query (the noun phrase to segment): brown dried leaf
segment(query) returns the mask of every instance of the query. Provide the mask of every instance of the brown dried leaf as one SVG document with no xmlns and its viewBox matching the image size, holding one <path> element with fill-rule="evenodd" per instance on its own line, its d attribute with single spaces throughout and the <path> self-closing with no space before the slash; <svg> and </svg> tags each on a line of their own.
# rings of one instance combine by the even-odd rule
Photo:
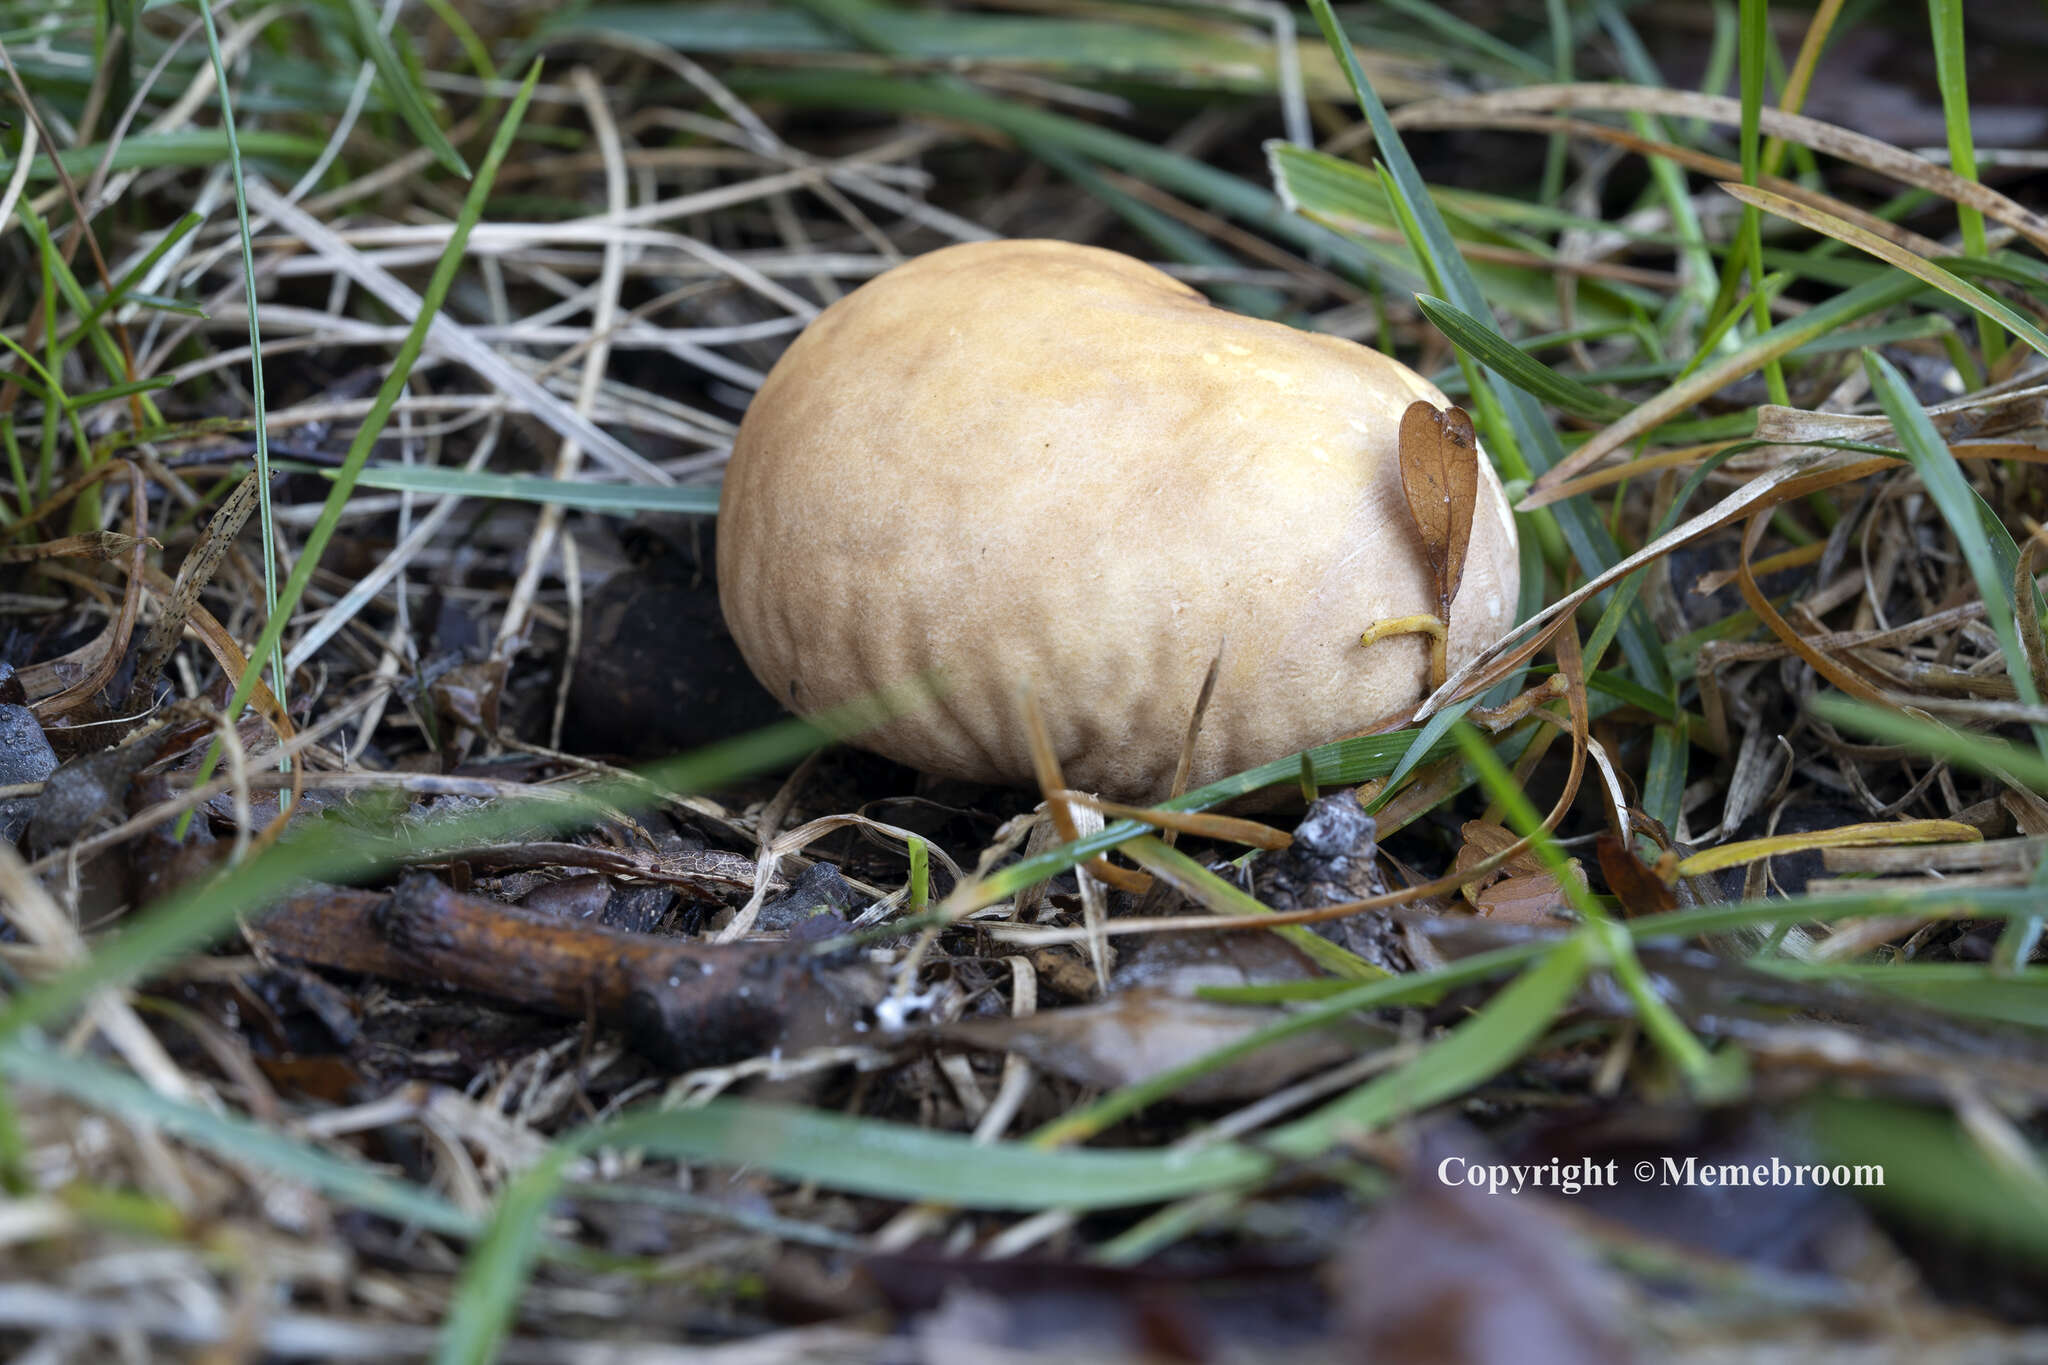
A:
<svg viewBox="0 0 2048 1365">
<path fill-rule="evenodd" d="M 1461 890 L 1466 900 L 1476 906 L 1480 904 L 1482 893 L 1495 882 L 1540 874 L 1544 871 L 1541 861 L 1523 845 L 1524 841 L 1502 825 L 1490 820 L 1470 820 L 1460 828 L 1462 843 L 1454 859 L 1453 869 L 1457 874 L 1470 873 L 1488 861 L 1506 858 L 1491 872 L 1479 874 Z"/>
<path fill-rule="evenodd" d="M 1602 833 L 1595 842 L 1599 864 L 1610 889 L 1621 903 L 1625 915 L 1632 917 L 1674 910 L 1677 906 L 1674 890 L 1612 833 Z"/>
<path fill-rule="evenodd" d="M 1495 921 L 1553 927 L 1572 916 L 1571 900 L 1565 888 L 1552 873 L 1545 871 L 1507 877 L 1478 893 L 1473 900 L 1479 914 Z M 1586 883 L 1584 871 L 1575 859 L 1568 864 L 1573 880 L 1583 889 Z"/>
<path fill-rule="evenodd" d="M 1447 622 L 1464 570 L 1475 511 L 1479 480 L 1476 440 L 1468 413 L 1455 406 L 1440 410 L 1420 399 L 1404 412 L 1399 431 L 1399 457 L 1403 488 L 1438 590 L 1438 616 Z"/>
<path fill-rule="evenodd" d="M 1475 863 L 1482 858 L 1496 856 L 1514 848 L 1522 842 L 1515 834 L 1497 822 L 1482 820 L 1470 820 L 1461 827 L 1460 834 L 1466 846 L 1473 854 L 1471 861 Z M 1534 855 L 1525 850 L 1508 858 L 1501 870 L 1507 874 L 1525 873 L 1540 869 L 1542 864 Z M 1465 857 L 1465 850 L 1460 850 L 1460 858 Z"/>
</svg>

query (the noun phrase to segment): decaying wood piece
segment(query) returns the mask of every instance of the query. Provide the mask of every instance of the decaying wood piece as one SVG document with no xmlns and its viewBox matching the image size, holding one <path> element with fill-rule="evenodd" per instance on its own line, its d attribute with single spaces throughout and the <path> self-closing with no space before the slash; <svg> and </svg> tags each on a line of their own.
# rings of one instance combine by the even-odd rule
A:
<svg viewBox="0 0 2048 1365">
<path fill-rule="evenodd" d="M 816 958 L 800 943 L 706 944 L 558 920 L 525 909 L 453 891 L 432 877 L 412 875 L 390 893 L 317 886 L 290 896 L 245 931 L 262 950 L 315 965 L 479 994 L 570 1018 L 591 1018 L 622 1027 L 638 1051 L 678 1070 L 745 1059 L 779 1046 L 804 1045 L 838 1022 L 839 1004 L 820 982 Z"/>
</svg>

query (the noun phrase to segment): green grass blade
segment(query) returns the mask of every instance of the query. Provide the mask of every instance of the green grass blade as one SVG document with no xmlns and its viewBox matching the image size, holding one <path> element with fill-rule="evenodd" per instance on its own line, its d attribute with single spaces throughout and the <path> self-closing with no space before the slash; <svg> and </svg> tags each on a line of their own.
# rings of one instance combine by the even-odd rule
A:
<svg viewBox="0 0 2048 1365">
<path fill-rule="evenodd" d="M 1575 469 L 1632 442 L 1723 387 L 1750 374 L 1767 359 L 1819 339 L 1849 323 L 1909 299 L 1925 287 L 1921 281 L 1899 272 L 1888 273 L 1831 297 L 1747 343 L 1735 353 L 1704 368 L 1639 405 L 1630 415 L 1601 432 L 1572 455 Z"/>
<path fill-rule="evenodd" d="M 1297 1160 L 1319 1156 L 1332 1146 L 1467 1092 L 1516 1062 L 1542 1036 L 1577 991 L 1592 961 L 1589 940 L 1582 932 L 1560 942 L 1477 1013 L 1403 1065 L 1267 1137 L 1265 1148 Z"/>
<path fill-rule="evenodd" d="M 1426 26 L 1440 38 L 1484 57 L 1505 71 L 1518 75 L 1527 81 L 1542 82 L 1552 78 L 1552 69 L 1541 60 L 1522 51 L 1485 30 L 1447 11 L 1429 0 L 1385 0 L 1386 6 Z"/>
<path fill-rule="evenodd" d="M 282 705 L 290 706 L 289 681 L 283 662 L 276 554 L 276 534 L 269 459 L 267 411 L 259 305 L 244 171 L 227 73 L 211 5 L 202 3 L 200 7 L 221 106 L 236 213 L 250 351 L 250 386 L 254 435 L 254 461 L 257 483 L 264 612 L 267 622 L 277 620 L 281 632 L 251 654 L 251 666 L 239 684 L 229 714 L 236 717 L 266 663 L 272 672 L 272 691 Z"/>
<path fill-rule="evenodd" d="M 501 124 L 465 200 L 424 294 L 419 312 L 392 361 L 384 381 L 334 477 L 334 485 L 251 654 L 251 663 L 239 680 L 227 711 L 230 717 L 240 717 L 259 675 L 263 660 L 279 653 L 282 636 L 336 528 L 366 461 L 404 390 L 424 345 L 427 332 L 451 288 L 471 231 L 479 219 L 498 171 L 513 142 L 542 69 L 536 59 Z M 219 757 L 218 740 L 210 748 L 197 780 L 206 781 Z M 252 297 L 250 311 L 252 323 L 256 312 Z M 260 441 L 263 427 L 259 419 L 257 430 Z"/>
<path fill-rule="evenodd" d="M 1738 198 L 1861 249 L 1968 306 L 1978 314 L 2002 324 L 2039 353 L 2048 356 L 2048 336 L 2008 304 L 1934 262 L 1838 218 L 1809 208 L 1771 192 L 1723 183 L 1723 188 Z"/>
<path fill-rule="evenodd" d="M 1977 1248 L 1976 1254 L 1993 1257 L 2012 1256 L 2038 1267 L 2048 1266 L 2048 1186 L 2041 1174 L 2048 1166 L 2048 1151 L 2024 1145 L 2015 1151 L 1992 1150 L 1954 1115 L 1889 1102 L 1829 1096 L 1806 1105 L 1807 1123 L 1825 1160 L 1881 1168 L 1882 1182 L 1859 1190 L 1860 1196 L 1920 1225 Z"/>
<path fill-rule="evenodd" d="M 169 1097 L 91 1057 L 61 1053 L 33 1036 L 16 1036 L 0 1044 L 0 1069 L 9 1079 L 68 1096 L 101 1111 L 162 1132 L 236 1162 L 256 1166 L 351 1205 L 433 1231 L 468 1236 L 479 1222 L 437 1195 L 289 1138 L 261 1124 Z"/>
<path fill-rule="evenodd" d="M 1502 377 L 1531 396 L 1575 414 L 1604 421 L 1612 421 L 1629 412 L 1631 405 L 1557 372 L 1476 319 L 1443 300 L 1424 294 L 1415 299 L 1422 312 L 1445 336 Z"/>
<path fill-rule="evenodd" d="M 387 34 L 382 29 L 366 0 L 348 0 L 359 46 L 376 68 L 385 95 L 413 133 L 443 167 L 463 179 L 471 178 L 471 169 L 447 138 L 432 115 L 425 92 L 416 85 Z"/>
<path fill-rule="evenodd" d="M 496 1360 L 542 1239 L 542 1221 L 578 1152 L 568 1146 L 554 1146 L 505 1188 L 486 1230 L 472 1248 L 456 1284 L 435 1358 L 442 1365 L 487 1365 Z"/>
<path fill-rule="evenodd" d="M 1378 235 L 1400 227 L 1403 220 L 1373 171 L 1330 154 L 1272 139 L 1264 144 L 1273 181 L 1284 203 L 1296 214 L 1340 234 L 1397 279 L 1430 285 L 1430 271 L 1413 246 L 1387 242 Z M 1503 311 L 1532 324 L 1549 328 L 1560 321 L 1554 277 L 1546 271 L 1479 261 L 1470 267 L 1489 300 Z M 1582 317 L 1598 326 L 1623 325 L 1627 309 L 1619 297 L 1600 290 L 1586 290 Z M 1483 234 L 1498 244 L 1505 240 L 1500 233 Z"/>
<path fill-rule="evenodd" d="M 581 1132 L 574 1141 L 581 1150 L 625 1146 L 684 1160 L 744 1166 L 882 1198 L 925 1200 L 978 1209 L 1115 1208 L 1145 1204 L 1259 1179 L 1271 1170 L 1271 1159 L 1234 1145 L 1220 1144 L 1189 1152 L 1097 1149 L 1051 1150 L 1016 1142 L 978 1144 L 966 1136 L 770 1103 L 716 1100 L 702 1107 L 668 1112 L 643 1112 Z"/>
<path fill-rule="evenodd" d="M 719 503 L 720 485 L 625 485 L 554 479 L 530 475 L 509 475 L 436 466 L 366 466 L 356 477 L 358 487 L 493 500 L 557 504 L 567 508 L 624 515 L 645 511 L 695 515 L 716 515 Z M 276 462 L 280 469 L 338 479 L 338 470 L 287 460 Z"/>
<path fill-rule="evenodd" d="M 1767 58 L 1771 41 L 1767 0 L 1741 0 L 1738 21 L 1738 64 L 1740 87 L 1740 160 L 1745 184 L 1754 187 L 1760 179 L 1761 163 L 1760 117 Z M 1745 202 L 1740 232 L 1741 251 L 1729 259 L 1730 273 L 1723 290 L 1730 294 L 1738 259 L 1748 268 L 1750 281 L 1752 318 L 1758 331 L 1767 331 L 1772 324 L 1765 290 L 1760 216 L 1753 204 Z M 1765 361 L 1764 370 L 1771 401 L 1784 406 L 1790 401 L 1780 362 L 1775 356 Z"/>
<path fill-rule="evenodd" d="M 1963 0 L 1929 0 L 1930 22 L 1935 57 L 1937 82 L 1941 95 L 1952 169 L 1958 175 L 1974 181 L 1978 178 L 1968 93 Z M 1974 258 L 1987 255 L 1987 238 L 1981 211 L 1969 205 L 1957 205 L 1958 224 L 1965 253 Z M 2002 360 L 2006 340 L 1997 328 L 1980 323 L 1980 336 L 1987 368 Z"/>
<path fill-rule="evenodd" d="M 2014 584 L 2019 552 L 2004 524 L 1968 482 L 1955 458 L 1898 370 L 1875 351 L 1864 351 L 1864 365 L 1873 390 L 1900 441 L 1901 447 L 1956 539 L 1978 587 L 1988 621 L 2000 643 L 2009 676 L 2022 700 L 2034 704 L 2041 700 L 2018 633 L 2010 585 Z M 2048 726 L 2035 726 L 2037 745 L 2048 755 Z M 2038 612 L 2038 603 L 2029 602 L 2019 609 Z"/>
<path fill-rule="evenodd" d="M 1990 777 L 2019 783 L 2039 793 L 2048 794 L 2048 757 L 1995 738 L 1963 731 L 1917 716 L 1871 705 L 1842 696 L 1826 693 L 1814 696 L 1807 704 L 1815 714 L 1835 725 L 1890 743 L 1911 747 L 1920 753 Z M 1987 891 L 1979 887 L 1977 896 L 1987 896 Z"/>
<path fill-rule="evenodd" d="M 113 172 L 165 168 L 201 168 L 217 165 L 228 156 L 228 138 L 223 127 L 171 131 L 125 139 L 115 150 L 108 169 Z M 311 163 L 325 150 L 323 140 L 271 130 L 253 129 L 237 134 L 238 147 L 245 156 L 297 163 Z M 65 149 L 59 156 L 66 173 L 81 182 L 97 170 L 108 151 L 103 142 Z M 47 153 L 39 153 L 30 168 L 31 182 L 55 181 L 56 169 Z"/>
<path fill-rule="evenodd" d="M 1539 814 L 1508 769 L 1474 728 L 1461 724 L 1455 734 L 1490 801 L 1500 806 L 1512 831 L 1531 840 L 1532 851 L 1563 890 L 1605 948 L 1611 971 L 1633 1002 L 1643 1028 L 1698 1093 L 1714 1089 L 1715 1059 L 1677 1016 L 1648 979 L 1627 934 L 1618 932 L 1604 909 L 1580 880 L 1571 875 L 1564 852 L 1542 826 Z"/>
<path fill-rule="evenodd" d="M 1808 963 L 1786 958 L 1758 957 L 1749 964 L 1774 976 L 1868 987 L 1934 1009 L 1960 1016 L 2048 1030 L 2048 968 L 2029 968 L 2007 973 L 1992 963 L 1887 963 L 1879 965 L 1852 963 Z"/>
<path fill-rule="evenodd" d="M 1545 945 L 1519 945 L 1513 948 L 1475 954 L 1430 971 L 1391 976 L 1359 985 L 1322 979 L 1305 984 L 1316 988 L 1319 998 L 1273 1023 L 1204 1056 L 1115 1091 L 1052 1122 L 1031 1135 L 1030 1141 L 1045 1147 L 1086 1140 L 1224 1065 L 1252 1056 L 1267 1046 L 1315 1029 L 1359 1011 L 1406 1003 L 1432 1003 L 1452 988 L 1481 981 L 1524 964 Z M 1206 988 L 1197 991 L 1203 998 L 1225 998 Z M 1259 1003 L 1240 994 L 1227 997 L 1238 1003 Z"/>
<path fill-rule="evenodd" d="M 828 63 L 857 48 L 895 53 L 925 69 L 1009 67 L 1060 81 L 1273 94 L 1280 85 L 1271 29 L 1254 19 L 1255 33 L 1239 21 L 1218 25 L 1209 17 L 1136 7 L 1097 11 L 1104 17 L 1046 12 L 1018 14 L 934 7 L 870 6 L 864 36 L 848 35 L 845 24 L 800 5 L 655 3 L 565 7 L 542 28 L 556 38 L 597 30 L 694 53 L 739 59 L 813 63 L 805 74 L 829 74 Z M 1310 98 L 1336 97 L 1344 87 L 1334 65 L 1304 45 L 1301 75 Z M 1162 22 L 1144 23 L 1147 13 L 1161 14 Z M 1406 66 L 1389 62 L 1390 74 Z"/>
<path fill-rule="evenodd" d="M 1214 873 L 1181 850 L 1148 833 L 1127 840 L 1118 846 L 1143 868 L 1163 880 L 1182 887 L 1209 908 L 1240 916 L 1271 915 L 1273 909 Z M 1333 976 L 1355 981 L 1383 980 L 1389 973 L 1305 925 L 1281 925 L 1272 930 Z"/>
<path fill-rule="evenodd" d="M 66 353 L 111 310 L 130 300 L 137 302 L 155 301 L 131 292 L 168 251 L 202 224 L 203 216 L 195 212 L 188 212 L 175 224 L 163 233 L 149 251 L 116 281 L 113 287 L 97 300 L 75 328 L 59 342 L 59 354 Z M 179 308 L 191 307 L 175 301 L 169 301 Z"/>
</svg>

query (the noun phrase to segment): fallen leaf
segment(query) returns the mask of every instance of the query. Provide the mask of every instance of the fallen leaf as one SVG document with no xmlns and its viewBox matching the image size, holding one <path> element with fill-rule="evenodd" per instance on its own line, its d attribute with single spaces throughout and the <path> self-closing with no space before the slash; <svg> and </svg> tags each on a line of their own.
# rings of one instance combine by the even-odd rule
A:
<svg viewBox="0 0 2048 1365">
<path fill-rule="evenodd" d="M 1473 901 L 1479 914 L 1498 921 L 1536 926 L 1553 926 L 1570 917 L 1571 901 L 1564 887 L 1552 873 L 1545 871 L 1506 877 L 1478 893 Z M 1575 860 L 1568 865 L 1573 878 L 1583 888 L 1586 881 L 1584 872 Z"/>
<path fill-rule="evenodd" d="M 1520 842 L 1517 836 L 1500 824 L 1491 821 L 1471 820 L 1460 828 L 1462 843 L 1454 860 L 1454 870 L 1462 874 L 1483 862 L 1501 854 Z M 1532 851 L 1526 849 L 1507 860 L 1494 871 L 1467 884 L 1463 889 L 1466 899 L 1476 904 L 1479 893 L 1498 880 L 1541 874 L 1545 867 Z"/>
<path fill-rule="evenodd" d="M 1437 615 L 1447 622 L 1464 570 L 1476 506 L 1479 479 L 1477 443 L 1469 415 L 1456 405 L 1442 410 L 1420 399 L 1405 411 L 1399 430 L 1399 459 L 1404 491 L 1428 560 L 1438 594 Z"/>
<path fill-rule="evenodd" d="M 1598 861 L 1610 889 L 1621 903 L 1625 915 L 1632 917 L 1669 911 L 1677 908 L 1675 895 L 1671 887 L 1613 834 L 1603 832 L 1596 841 Z"/>
</svg>

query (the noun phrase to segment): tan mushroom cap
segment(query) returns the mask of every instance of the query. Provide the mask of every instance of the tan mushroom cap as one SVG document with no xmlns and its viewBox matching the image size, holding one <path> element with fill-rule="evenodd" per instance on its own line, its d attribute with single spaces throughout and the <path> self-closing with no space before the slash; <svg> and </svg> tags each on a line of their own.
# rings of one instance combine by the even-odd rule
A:
<svg viewBox="0 0 2048 1365">
<path fill-rule="evenodd" d="M 1034 773 L 1018 690 L 1031 683 L 1071 786 L 1133 799 L 1165 795 L 1209 661 L 1228 642 L 1193 764 L 1194 785 L 1360 730 L 1424 696 L 1428 649 L 1420 634 L 1360 645 L 1360 632 L 1377 620 L 1433 610 L 1434 592 L 1400 484 L 1395 440 L 1402 411 L 1418 397 L 1445 406 L 1445 395 L 1404 365 L 1355 343 L 1229 313 L 1153 267 L 1108 250 L 1049 241 L 999 241 L 946 247 L 887 272 L 826 309 L 787 350 L 752 403 L 737 436 L 721 500 L 717 561 L 723 611 L 741 651 L 763 684 L 804 715 L 939 671 L 940 699 L 862 736 L 857 744 L 928 772 L 990 782 L 1029 783 Z M 1517 534 L 1499 480 L 1482 457 L 1482 489 L 1466 571 L 1449 623 L 1453 669 L 1513 624 L 1518 586 Z"/>
</svg>

